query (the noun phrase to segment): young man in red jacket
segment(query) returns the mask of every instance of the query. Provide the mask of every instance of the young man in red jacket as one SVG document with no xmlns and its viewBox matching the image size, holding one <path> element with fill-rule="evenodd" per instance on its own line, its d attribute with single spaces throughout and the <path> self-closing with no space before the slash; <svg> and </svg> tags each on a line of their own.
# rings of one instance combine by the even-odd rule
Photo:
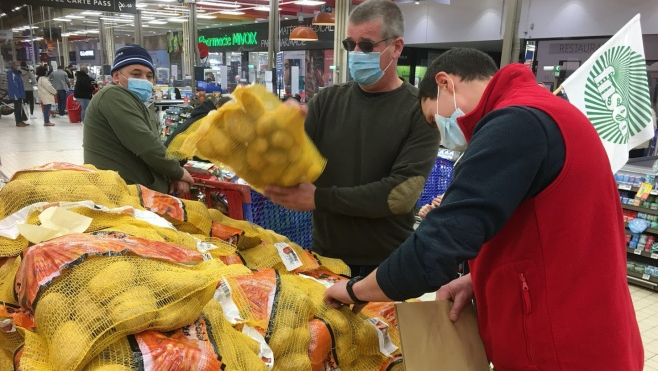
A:
<svg viewBox="0 0 658 371">
<path fill-rule="evenodd" d="M 520 64 L 512 64 L 498 71 L 492 59 L 483 53 L 472 49 L 452 49 L 433 62 L 419 88 L 423 113 L 429 123 L 439 129 L 443 146 L 466 151 L 455 168 L 453 180 L 438 208 L 429 212 L 414 234 L 369 276 L 362 280 L 353 279 L 349 288 L 344 281 L 327 290 L 326 301 L 335 306 L 363 301 L 384 301 L 408 299 L 438 289 L 437 298 L 454 300 L 451 318 L 457 320 L 460 310 L 475 297 L 481 334 L 488 356 L 498 371 L 593 371 L 608 370 L 641 371 L 643 367 L 643 347 L 626 279 L 624 227 L 618 192 L 604 148 L 593 126 L 577 108 L 538 85 L 530 69 Z M 471 274 L 455 279 L 457 264 L 470 259 Z"/>
</svg>

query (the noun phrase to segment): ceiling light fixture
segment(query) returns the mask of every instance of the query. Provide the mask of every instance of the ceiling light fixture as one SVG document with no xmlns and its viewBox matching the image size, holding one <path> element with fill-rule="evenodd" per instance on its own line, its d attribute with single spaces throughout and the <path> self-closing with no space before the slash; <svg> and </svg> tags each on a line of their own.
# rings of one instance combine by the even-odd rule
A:
<svg viewBox="0 0 658 371">
<path fill-rule="evenodd" d="M 245 14 L 245 12 L 238 10 L 223 10 L 219 12 L 220 14 L 229 15 L 241 15 Z"/>
<path fill-rule="evenodd" d="M 333 13 L 319 12 L 313 17 L 312 24 L 313 25 L 327 26 L 331 26 L 335 25 L 335 14 Z"/>
<path fill-rule="evenodd" d="M 241 6 L 240 5 L 236 3 L 216 2 L 204 1 L 200 1 L 195 4 L 199 5 L 213 7 L 235 8 L 239 8 Z"/>
<path fill-rule="evenodd" d="M 101 15 L 102 13 L 103 12 L 93 11 L 84 11 L 79 14 L 88 15 Z"/>
<path fill-rule="evenodd" d="M 307 26 L 299 26 L 292 30 L 290 35 L 289 40 L 296 41 L 317 41 L 318 37 L 317 33 L 311 28 Z"/>
<path fill-rule="evenodd" d="M 311 0 L 297 0 L 299 1 L 295 1 L 294 4 L 305 6 L 315 6 L 322 5 L 326 3 L 325 1 Z"/>
<path fill-rule="evenodd" d="M 167 20 L 172 22 L 179 23 L 183 23 L 188 21 L 188 20 L 184 18 L 180 18 L 172 17 L 173 18 L 168 18 Z"/>
<path fill-rule="evenodd" d="M 138 5 L 137 3 L 136 8 L 145 8 L 150 4 L 141 3 L 139 4 Z"/>
<path fill-rule="evenodd" d="M 64 22 L 72 22 L 72 19 L 64 18 L 54 18 L 51 20 L 55 21 Z"/>
<path fill-rule="evenodd" d="M 72 19 L 82 19 L 86 18 L 84 16 L 74 15 L 67 15 L 64 17 Z"/>
<path fill-rule="evenodd" d="M 215 19 L 215 17 L 211 15 L 200 14 L 200 16 L 198 13 L 197 18 L 200 19 Z"/>
<path fill-rule="evenodd" d="M 150 24 L 154 24 L 163 25 L 169 23 L 165 20 L 153 20 L 146 23 Z"/>
</svg>

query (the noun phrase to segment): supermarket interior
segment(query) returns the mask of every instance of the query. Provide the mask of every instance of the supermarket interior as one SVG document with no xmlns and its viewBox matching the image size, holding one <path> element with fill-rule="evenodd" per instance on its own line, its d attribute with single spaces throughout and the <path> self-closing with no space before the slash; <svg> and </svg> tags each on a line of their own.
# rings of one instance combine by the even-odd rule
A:
<svg viewBox="0 0 658 371">
<path fill-rule="evenodd" d="M 593 370 L 658 371 L 658 155 L 656 115 L 658 108 L 658 4 L 653 0 L 65 0 L 0 0 L 0 371 L 262 370 L 287 371 L 446 371 Z"/>
</svg>

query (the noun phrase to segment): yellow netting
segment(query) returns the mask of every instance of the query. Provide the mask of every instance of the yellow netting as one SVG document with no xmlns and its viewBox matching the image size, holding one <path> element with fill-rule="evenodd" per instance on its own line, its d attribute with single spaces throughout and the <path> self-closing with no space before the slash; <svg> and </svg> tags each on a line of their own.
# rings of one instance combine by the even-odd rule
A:
<svg viewBox="0 0 658 371">
<path fill-rule="evenodd" d="M 2 350 L 0 352 L 0 370 L 4 370 L 8 371 L 13 370 L 13 365 L 12 354 L 6 351 Z"/>
<path fill-rule="evenodd" d="M 321 267 L 325 268 L 336 274 L 347 276 L 351 276 L 351 272 L 349 266 L 339 259 L 331 258 L 322 256 L 314 252 L 313 251 L 313 255 L 319 263 Z"/>
<path fill-rule="evenodd" d="M 286 267 L 277 248 L 273 245 L 267 245 L 259 245 L 253 248 L 241 251 L 240 254 L 243 258 L 246 266 L 252 269 L 274 268 L 282 273 L 290 273 Z M 297 261 L 301 262 L 301 266 L 293 271 L 297 272 L 301 272 L 319 268 L 318 262 L 310 253 L 294 243 L 290 242 L 287 244 L 297 257 Z"/>
<path fill-rule="evenodd" d="M 16 305 L 18 304 L 14 296 L 14 278 L 20 264 L 21 260 L 20 256 L 17 257 L 0 259 L 0 302 Z"/>
<path fill-rule="evenodd" d="M 236 89 L 234 93 L 235 101 L 226 103 L 218 110 L 211 113 L 191 126 L 186 132 L 191 132 L 184 141 L 172 141 L 169 147 L 169 155 L 181 159 L 190 158 L 195 155 L 209 160 L 217 164 L 226 164 L 255 189 L 261 191 L 265 185 L 272 184 L 291 186 L 304 182 L 314 182 L 323 171 L 326 162 L 304 131 L 304 118 L 299 109 L 282 104 L 278 98 L 261 85 L 254 85 L 249 87 Z"/>
<path fill-rule="evenodd" d="M 143 331 L 147 329 L 172 330 L 194 321 L 199 315 L 203 306 L 210 300 L 215 289 L 217 276 L 229 276 L 240 272 L 244 273 L 246 268 L 237 265 L 227 266 L 217 260 L 210 260 L 188 268 L 176 264 L 130 256 L 112 256 L 93 258 L 66 272 L 42 293 L 35 310 L 35 320 L 38 333 L 48 341 L 49 359 L 55 371 L 71 371 L 82 365 L 112 343 L 123 336 Z"/>
</svg>

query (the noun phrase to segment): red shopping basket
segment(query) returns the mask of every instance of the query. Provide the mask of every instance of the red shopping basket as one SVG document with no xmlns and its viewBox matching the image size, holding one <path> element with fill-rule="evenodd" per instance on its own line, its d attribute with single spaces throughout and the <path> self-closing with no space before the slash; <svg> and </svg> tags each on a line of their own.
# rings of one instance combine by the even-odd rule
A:
<svg viewBox="0 0 658 371">
<path fill-rule="evenodd" d="M 249 186 L 221 181 L 214 176 L 206 178 L 200 177 L 195 174 L 193 187 L 196 188 L 205 195 L 205 201 L 208 208 L 213 208 L 212 199 L 212 194 L 222 194 L 225 198 L 228 205 L 228 209 L 229 217 L 236 220 L 252 220 L 251 209 L 251 195 Z"/>
<path fill-rule="evenodd" d="M 76 123 L 81 122 L 81 113 L 82 109 L 80 103 L 74 99 L 72 94 L 67 97 L 66 104 L 66 108 L 68 112 L 69 121 L 72 123 Z"/>
</svg>

